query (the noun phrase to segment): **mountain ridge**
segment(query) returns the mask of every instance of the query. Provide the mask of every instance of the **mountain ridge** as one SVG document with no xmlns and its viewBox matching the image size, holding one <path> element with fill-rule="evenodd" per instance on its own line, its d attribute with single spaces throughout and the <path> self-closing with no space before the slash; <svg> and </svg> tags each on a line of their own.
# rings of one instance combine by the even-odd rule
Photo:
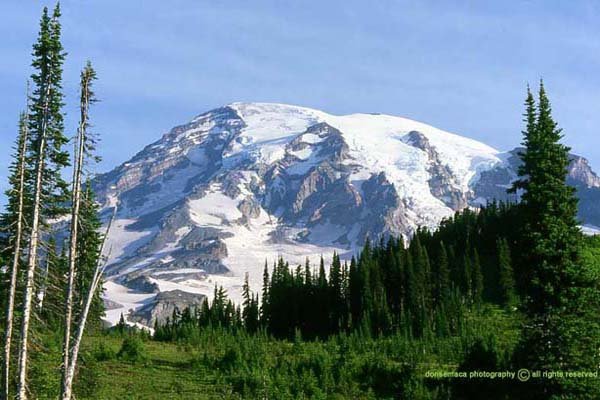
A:
<svg viewBox="0 0 600 400">
<path fill-rule="evenodd" d="M 507 200 L 506 188 L 515 177 L 518 164 L 517 150 L 502 152 L 482 143 L 409 119 L 381 114 L 354 114 L 338 116 L 309 108 L 273 103 L 233 103 L 199 115 L 187 123 L 176 127 L 113 170 L 96 178 L 94 186 L 105 214 L 118 204 L 117 219 L 107 241 L 113 250 L 108 269 L 106 298 L 123 306 L 108 311 L 108 319 L 114 323 L 121 313 L 139 309 L 156 297 L 156 292 L 177 290 L 209 296 L 216 283 L 225 286 L 234 300 L 240 300 L 243 276 L 248 272 L 252 289 L 259 290 L 264 262 L 281 255 L 293 262 L 303 262 L 304 257 L 336 252 L 349 256 L 368 238 L 386 235 L 409 236 L 419 226 L 433 228 L 444 218 L 465 207 L 475 207 L 492 199 Z M 600 216 L 593 205 L 600 194 L 600 180 L 583 157 L 573 156 L 569 174 L 570 183 L 578 189 L 587 222 L 600 225 Z"/>
</svg>

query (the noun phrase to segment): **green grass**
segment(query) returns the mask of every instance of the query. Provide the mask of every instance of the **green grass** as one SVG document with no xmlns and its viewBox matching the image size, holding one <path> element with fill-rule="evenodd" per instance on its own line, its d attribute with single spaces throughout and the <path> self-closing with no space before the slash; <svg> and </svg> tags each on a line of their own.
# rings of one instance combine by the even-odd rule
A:
<svg viewBox="0 0 600 400">
<path fill-rule="evenodd" d="M 277 340 L 261 335 L 234 334 L 217 330 L 207 330 L 182 343 L 163 343 L 144 338 L 138 355 L 126 358 L 118 356 L 125 337 L 115 334 L 98 333 L 85 339 L 75 389 L 77 399 L 331 399 L 373 399 L 412 398 L 417 399 L 442 398 L 444 388 L 423 378 L 426 371 L 433 368 L 456 369 L 463 358 L 465 351 L 478 338 L 494 334 L 500 351 L 509 352 L 517 341 L 519 322 L 516 314 L 489 306 L 479 313 L 469 316 L 468 332 L 461 337 L 408 340 L 400 336 L 372 339 L 351 335 L 313 342 Z M 38 354 L 32 384 L 39 398 L 57 398 L 59 373 L 56 369 L 60 352 L 58 344 L 48 337 L 47 351 Z"/>
<path fill-rule="evenodd" d="M 230 399 L 231 390 L 227 386 L 218 382 L 214 373 L 199 374 L 192 366 L 195 354 L 176 344 L 155 342 L 147 339 L 143 341 L 144 357 L 139 361 L 130 361 L 116 357 L 125 339 L 116 335 L 99 333 L 93 336 L 86 337 L 83 344 L 80 360 L 80 367 L 75 384 L 76 399 Z M 59 347 L 55 345 L 53 338 L 44 338 L 45 350 L 37 352 L 33 361 L 30 376 L 30 386 L 38 399 L 56 399 L 59 388 L 60 372 L 58 368 L 60 355 Z"/>
<path fill-rule="evenodd" d="M 125 361 L 117 358 L 99 361 L 94 360 L 96 348 L 102 344 L 114 354 L 118 353 L 123 341 L 120 337 L 104 335 L 88 338 L 84 359 L 89 360 L 80 375 L 84 378 L 77 383 L 76 392 L 80 392 L 77 399 L 218 399 L 228 398 L 228 387 L 217 383 L 214 374 L 202 375 L 197 373 L 191 366 L 194 354 L 175 344 L 169 343 L 162 343 L 146 340 L 144 344 L 145 360 L 136 362 Z M 86 384 L 94 384 L 93 388 L 85 387 Z"/>
</svg>

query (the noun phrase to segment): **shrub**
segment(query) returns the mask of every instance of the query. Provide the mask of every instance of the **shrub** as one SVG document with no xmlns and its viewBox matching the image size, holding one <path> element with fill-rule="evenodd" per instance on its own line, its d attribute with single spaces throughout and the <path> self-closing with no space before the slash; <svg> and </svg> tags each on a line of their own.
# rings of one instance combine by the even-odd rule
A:
<svg viewBox="0 0 600 400">
<path fill-rule="evenodd" d="M 93 357 L 94 357 L 96 361 L 107 361 L 112 359 L 115 358 L 115 354 L 113 350 L 104 343 L 106 342 L 101 341 L 95 348 L 93 352 Z"/>
<path fill-rule="evenodd" d="M 129 336 L 124 339 L 120 350 L 117 355 L 118 358 L 127 361 L 134 362 L 138 362 L 145 361 L 147 358 L 145 354 L 144 345 L 141 339 L 136 336 Z"/>
</svg>

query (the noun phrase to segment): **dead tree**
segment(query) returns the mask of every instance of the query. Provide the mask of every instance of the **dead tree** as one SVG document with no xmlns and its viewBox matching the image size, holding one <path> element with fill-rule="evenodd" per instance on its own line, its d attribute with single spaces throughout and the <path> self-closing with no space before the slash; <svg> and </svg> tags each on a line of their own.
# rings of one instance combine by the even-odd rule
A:
<svg viewBox="0 0 600 400">
<path fill-rule="evenodd" d="M 70 400 L 72 392 L 72 376 L 69 380 L 68 370 L 70 365 L 72 318 L 75 287 L 74 283 L 77 272 L 76 267 L 79 219 L 79 214 L 81 199 L 81 184 L 86 152 L 86 147 L 88 143 L 87 132 L 89 112 L 89 107 L 95 100 L 91 86 L 96 74 L 89 62 L 81 73 L 80 92 L 80 120 L 76 138 L 75 153 L 75 162 L 73 170 L 72 187 L 72 202 L 70 230 L 69 260 L 67 290 L 65 304 L 65 320 L 63 349 L 62 382 L 61 399 Z"/>
<path fill-rule="evenodd" d="M 15 297 L 19 264 L 21 259 L 21 247 L 23 228 L 24 195 L 25 185 L 25 169 L 28 134 L 28 120 L 27 113 L 21 114 L 17 153 L 18 157 L 16 168 L 16 174 L 18 177 L 17 196 L 16 227 L 14 237 L 13 258 L 10 273 L 10 280 L 6 313 L 6 322 L 4 350 L 3 380 L 4 398 L 8 400 L 10 389 L 10 368 L 13 327 Z"/>
</svg>

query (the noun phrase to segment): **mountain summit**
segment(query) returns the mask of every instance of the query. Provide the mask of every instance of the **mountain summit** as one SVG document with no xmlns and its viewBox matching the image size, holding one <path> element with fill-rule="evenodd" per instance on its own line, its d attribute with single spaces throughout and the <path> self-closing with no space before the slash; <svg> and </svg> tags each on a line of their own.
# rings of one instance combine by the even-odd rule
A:
<svg viewBox="0 0 600 400">
<path fill-rule="evenodd" d="M 216 284 L 225 286 L 233 300 L 239 300 L 244 276 L 248 272 L 252 289 L 259 289 L 265 260 L 272 263 L 279 254 L 291 262 L 303 263 L 306 257 L 315 258 L 335 252 L 349 256 L 369 238 L 377 239 L 383 235 L 402 235 L 408 238 L 418 226 L 435 227 L 442 219 L 463 208 L 483 204 L 493 199 L 507 200 L 506 189 L 515 177 L 519 160 L 517 150 L 502 152 L 482 143 L 405 118 L 375 114 L 332 115 L 318 110 L 288 105 L 264 103 L 234 103 L 200 115 L 184 125 L 178 126 L 123 164 L 93 181 L 97 195 L 107 215 L 115 205 L 118 211 L 107 241 L 111 251 L 105 286 L 109 320 L 114 323 L 123 312 L 130 321 L 152 324 L 143 315 L 161 318 L 160 313 L 148 312 L 148 306 L 172 310 L 172 304 L 160 303 L 160 299 L 178 296 L 157 296 L 157 292 L 204 295 L 212 293 Z M 582 157 L 573 156 L 569 175 L 570 183 L 577 187 L 581 200 L 580 215 L 587 224 L 600 225 L 600 215 L 591 204 L 600 200 L 600 180 Z"/>
</svg>

